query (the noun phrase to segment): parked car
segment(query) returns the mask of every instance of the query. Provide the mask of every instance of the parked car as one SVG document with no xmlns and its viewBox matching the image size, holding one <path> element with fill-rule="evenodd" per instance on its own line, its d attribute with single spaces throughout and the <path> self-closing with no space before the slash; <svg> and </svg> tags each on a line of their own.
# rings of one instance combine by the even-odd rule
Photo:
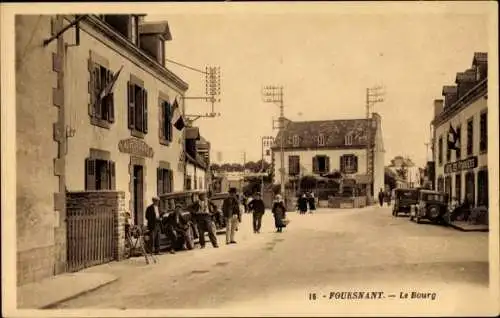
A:
<svg viewBox="0 0 500 318">
<path fill-rule="evenodd" d="M 410 214 L 412 205 L 417 205 L 418 201 L 419 190 L 417 189 L 397 188 L 399 189 L 394 189 L 394 204 L 392 214 L 393 216 L 397 217 L 399 213 Z"/>
<path fill-rule="evenodd" d="M 420 223 L 422 219 L 426 219 L 434 223 L 445 223 L 444 217 L 447 213 L 448 207 L 447 203 L 448 201 L 448 195 L 440 192 L 428 190 L 420 190 L 418 193 L 418 201 L 416 205 L 411 209 L 410 216 L 411 221 L 415 220 L 418 223 Z"/>
<path fill-rule="evenodd" d="M 173 200 L 175 205 L 181 205 L 183 210 L 182 214 L 188 221 L 189 226 L 187 230 L 188 232 L 189 242 L 185 242 L 188 247 L 194 245 L 194 240 L 199 238 L 197 227 L 194 221 L 189 207 L 192 203 L 192 194 L 198 194 L 202 191 L 194 190 L 189 190 L 187 191 L 181 191 L 164 194 L 160 196 L 160 210 L 162 214 L 162 230 L 160 236 L 160 247 L 162 250 L 171 247 L 174 242 L 171 243 L 167 235 L 167 218 L 169 214 L 173 212 L 172 207 L 169 206 L 169 201 Z M 178 246 L 181 242 L 175 242 Z"/>
</svg>

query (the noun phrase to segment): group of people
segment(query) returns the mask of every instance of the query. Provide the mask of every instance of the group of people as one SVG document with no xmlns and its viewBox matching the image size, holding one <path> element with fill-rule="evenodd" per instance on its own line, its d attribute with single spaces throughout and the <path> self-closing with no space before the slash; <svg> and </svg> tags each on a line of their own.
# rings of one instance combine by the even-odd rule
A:
<svg viewBox="0 0 500 318">
<path fill-rule="evenodd" d="M 313 192 L 306 192 L 301 194 L 298 198 L 297 203 L 297 207 L 300 214 L 305 214 L 308 212 L 308 208 L 310 213 L 313 213 L 314 210 L 316 210 L 315 197 Z"/>
<path fill-rule="evenodd" d="M 382 208 L 383 205 L 385 201 L 389 207 L 393 198 L 393 196 L 392 191 L 389 190 L 385 191 L 382 189 L 379 190 L 378 197 L 379 203 Z"/>
<path fill-rule="evenodd" d="M 173 254 L 178 250 L 194 248 L 193 236 L 190 232 L 191 221 L 195 224 L 198 233 L 200 248 L 205 248 L 205 233 L 208 233 L 209 240 L 214 248 L 219 248 L 217 237 L 215 221 L 223 221 L 216 218 L 223 218 L 226 229 L 226 244 L 236 244 L 235 233 L 238 229 L 238 224 L 242 222 L 242 214 L 236 188 L 230 188 L 228 197 L 222 203 L 222 215 L 216 212 L 217 208 L 209 199 L 206 193 L 192 193 L 192 203 L 186 208 L 190 213 L 192 219 L 182 211 L 186 210 L 172 199 L 168 201 L 168 211 L 162 215 L 159 206 L 160 199 L 155 196 L 152 200 L 152 204 L 147 207 L 145 214 L 149 236 L 148 248 L 151 253 L 160 254 L 160 235 L 163 227 L 168 238 L 171 243 L 169 252 Z M 265 206 L 260 193 L 255 193 L 247 208 L 253 215 L 253 227 L 254 233 L 260 233 L 262 225 L 262 219 L 265 212 Z M 281 233 L 286 224 L 286 209 L 282 197 L 278 194 L 273 203 L 272 212 L 274 216 L 276 231 Z"/>
</svg>

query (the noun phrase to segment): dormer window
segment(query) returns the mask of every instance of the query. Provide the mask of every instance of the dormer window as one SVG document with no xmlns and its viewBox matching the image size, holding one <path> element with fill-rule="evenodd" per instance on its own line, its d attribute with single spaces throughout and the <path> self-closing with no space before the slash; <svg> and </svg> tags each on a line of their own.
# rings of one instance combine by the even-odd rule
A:
<svg viewBox="0 0 500 318">
<path fill-rule="evenodd" d="M 353 137 L 352 134 L 348 134 L 350 135 L 346 135 L 345 138 L 345 145 L 352 145 L 353 141 Z"/>
<path fill-rule="evenodd" d="M 102 16 L 103 20 L 115 30 L 123 36 L 128 39 L 130 39 L 129 32 L 130 23 L 130 15 L 122 15 L 113 14 L 109 15 L 104 15 Z"/>
<path fill-rule="evenodd" d="M 299 146 L 300 139 L 298 135 L 294 135 L 292 141 L 293 139 L 293 146 Z"/>
<path fill-rule="evenodd" d="M 321 133 L 318 137 L 318 146 L 325 146 L 326 142 L 326 139 L 324 135 L 322 134 Z"/>
</svg>

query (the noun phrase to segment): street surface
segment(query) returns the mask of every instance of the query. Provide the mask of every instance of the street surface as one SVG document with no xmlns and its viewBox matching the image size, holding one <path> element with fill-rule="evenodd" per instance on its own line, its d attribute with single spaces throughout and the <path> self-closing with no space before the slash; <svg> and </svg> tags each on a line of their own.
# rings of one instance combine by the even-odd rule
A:
<svg viewBox="0 0 500 318">
<path fill-rule="evenodd" d="M 245 215 L 236 237 L 238 244 L 225 246 L 224 235 L 219 235 L 220 249 L 213 249 L 209 243 L 206 249 L 182 252 L 172 255 L 161 255 L 157 264 L 145 265 L 143 257 L 91 268 L 86 271 L 110 271 L 121 278 L 117 282 L 59 305 L 57 309 L 204 309 L 203 314 L 209 314 L 211 309 L 223 310 L 227 314 L 235 315 L 258 313 L 265 315 L 281 313 L 282 315 L 322 313 L 326 314 L 371 313 L 402 314 L 411 312 L 415 314 L 480 314 L 489 308 L 485 301 L 488 297 L 488 233 L 462 232 L 447 227 L 410 222 L 407 217 L 392 218 L 390 208 L 376 206 L 363 209 L 349 209 L 343 210 L 321 209 L 312 214 L 303 215 L 293 212 L 288 213 L 291 223 L 283 233 L 274 233 L 272 214 L 268 210 L 264 216 L 262 233 L 254 234 L 251 228 L 251 215 Z M 366 296 L 352 292 L 375 292 Z M 426 299 L 410 299 L 418 294 Z M 365 299 L 371 296 L 383 299 Z"/>
</svg>

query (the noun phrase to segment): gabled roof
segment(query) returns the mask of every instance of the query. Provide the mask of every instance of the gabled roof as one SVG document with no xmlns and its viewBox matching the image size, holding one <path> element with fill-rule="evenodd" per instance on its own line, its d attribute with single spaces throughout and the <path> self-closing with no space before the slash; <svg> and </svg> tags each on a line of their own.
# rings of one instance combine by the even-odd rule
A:
<svg viewBox="0 0 500 318">
<path fill-rule="evenodd" d="M 456 78 L 455 83 L 457 83 L 467 81 L 476 81 L 476 71 L 471 69 L 469 69 L 464 72 L 459 72 L 456 74 Z"/>
<path fill-rule="evenodd" d="M 366 147 L 367 144 L 366 135 L 367 126 L 369 123 L 367 119 L 348 119 L 344 120 L 332 120 L 310 121 L 289 121 L 284 131 L 284 148 L 318 148 L 327 147 L 343 148 Z M 376 126 L 371 124 L 371 137 L 373 143 L 375 139 Z M 321 135 L 325 137 L 325 144 L 319 147 L 318 138 Z M 352 136 L 352 144 L 348 145 L 345 144 L 346 136 Z M 294 136 L 298 136 L 299 142 L 298 146 L 294 146 L 293 141 Z M 277 141 L 281 137 L 278 132 Z M 278 143 L 275 147 L 279 145 Z"/>
<path fill-rule="evenodd" d="M 142 22 L 139 26 L 139 32 L 141 35 L 156 34 L 161 35 L 164 39 L 166 41 L 171 41 L 172 37 L 169 26 L 167 21 L 160 21 L 158 22 Z"/>
<path fill-rule="evenodd" d="M 444 96 L 448 94 L 456 94 L 457 92 L 457 86 L 443 86 L 442 95 Z"/>
</svg>

